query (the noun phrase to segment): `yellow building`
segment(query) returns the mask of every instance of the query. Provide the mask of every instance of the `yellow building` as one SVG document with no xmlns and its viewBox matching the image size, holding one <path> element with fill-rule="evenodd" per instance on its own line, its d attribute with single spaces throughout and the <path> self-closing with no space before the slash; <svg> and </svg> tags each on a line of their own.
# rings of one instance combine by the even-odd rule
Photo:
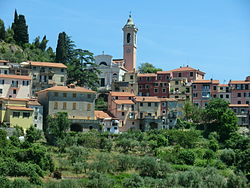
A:
<svg viewBox="0 0 250 188">
<path fill-rule="evenodd" d="M 187 78 L 172 78 L 174 79 L 170 80 L 170 98 L 181 99 L 192 101 L 192 93 L 191 88 L 192 90 L 191 83 L 192 82 L 188 82 Z"/>
<path fill-rule="evenodd" d="M 8 125 L 6 126 L 12 127 L 17 126 L 15 125 L 22 127 L 24 130 L 25 132 L 33 123 L 33 119 L 32 117 L 33 113 L 33 109 L 27 107 L 27 102 L 28 104 L 29 99 L 7 98 L 1 98 L 0 101 L 1 105 L 0 112 L 0 116 L 1 124 Z"/>
</svg>

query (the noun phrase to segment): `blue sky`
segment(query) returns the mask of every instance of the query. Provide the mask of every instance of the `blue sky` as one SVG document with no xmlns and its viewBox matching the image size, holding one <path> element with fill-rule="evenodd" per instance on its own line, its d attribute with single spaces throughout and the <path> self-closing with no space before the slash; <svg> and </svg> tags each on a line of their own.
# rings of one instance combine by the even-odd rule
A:
<svg viewBox="0 0 250 188">
<path fill-rule="evenodd" d="M 235 80 L 243 80 L 248 75 L 250 75 L 250 0 L 137 0 L 93 0 L 89 1 L 77 0 L 0 0 L 0 18 L 4 20 L 6 26 L 10 26 L 13 20 L 14 9 L 16 8 L 19 14 L 24 14 L 29 27 L 30 41 L 33 41 L 36 36 L 41 36 L 46 35 L 49 40 L 49 45 L 55 50 L 58 34 L 60 32 L 65 31 L 75 42 L 78 48 L 87 49 L 97 55 L 103 52 L 111 55 L 115 58 L 122 58 L 123 54 L 122 48 L 123 36 L 122 29 L 128 17 L 130 10 L 135 23 L 138 28 L 137 61 L 137 67 L 140 63 L 149 62 L 165 70 L 173 69 L 184 65 L 188 65 L 206 72 L 206 78 L 220 79 L 222 83 L 230 79 Z"/>
</svg>

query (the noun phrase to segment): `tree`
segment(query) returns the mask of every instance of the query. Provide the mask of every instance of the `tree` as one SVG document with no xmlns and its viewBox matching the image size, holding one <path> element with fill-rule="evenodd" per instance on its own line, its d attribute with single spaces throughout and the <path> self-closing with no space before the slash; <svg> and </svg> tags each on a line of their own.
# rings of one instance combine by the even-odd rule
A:
<svg viewBox="0 0 250 188">
<path fill-rule="evenodd" d="M 24 45 L 25 43 L 29 43 L 28 26 L 26 24 L 25 16 L 23 15 L 18 15 L 16 11 L 15 10 L 15 14 L 14 23 L 12 24 L 12 28 L 14 32 L 14 38 L 17 43 L 21 45 Z"/>
<path fill-rule="evenodd" d="M 6 31 L 5 36 L 5 42 L 10 43 L 15 43 L 14 36 L 14 31 L 10 28 L 9 27 Z"/>
<path fill-rule="evenodd" d="M 77 49 L 75 50 L 74 51 L 74 58 L 67 64 L 68 66 L 68 83 L 71 83 L 75 82 L 78 86 L 90 88 L 96 91 L 99 85 L 99 79 L 98 74 L 101 72 L 97 69 L 97 65 L 94 62 L 93 53 L 92 53 L 87 50 Z"/>
<path fill-rule="evenodd" d="M 237 118 L 234 112 L 230 109 L 229 110 L 228 104 L 229 103 L 224 100 L 220 99 L 212 99 L 208 104 L 204 111 L 205 131 L 208 134 L 212 132 L 217 132 L 219 136 L 219 140 L 222 142 L 230 138 L 230 135 L 238 130 L 237 119 Z"/>
<path fill-rule="evenodd" d="M 3 20 L 0 19 L 0 41 L 3 40 L 5 40 L 5 28 Z"/>
<path fill-rule="evenodd" d="M 31 126 L 26 132 L 26 136 L 25 136 L 27 141 L 33 143 L 37 141 L 42 138 L 42 134 L 40 130 L 37 129 L 33 126 Z"/>
<path fill-rule="evenodd" d="M 0 148 L 5 148 L 8 144 L 7 136 L 7 132 L 5 130 L 1 129 L 0 130 Z"/>
<path fill-rule="evenodd" d="M 163 69 L 154 67 L 154 65 L 150 63 L 142 63 L 139 67 L 139 72 L 142 73 L 156 73 L 158 71 L 163 71 L 161 70 Z"/>
<path fill-rule="evenodd" d="M 200 123 L 202 120 L 202 109 L 197 106 L 196 106 L 192 103 L 190 101 L 186 101 L 183 107 L 184 116 L 184 120 L 196 123 Z"/>
<path fill-rule="evenodd" d="M 56 56 L 55 60 L 56 62 L 60 62 L 66 64 L 70 62 L 74 56 L 74 48 L 75 46 L 74 41 L 72 41 L 68 35 L 64 32 L 60 33 L 59 32 L 58 39 L 56 50 Z"/>
<path fill-rule="evenodd" d="M 45 35 L 42 40 L 39 46 L 39 48 L 43 51 L 45 51 L 47 46 L 48 40 L 46 39 L 46 35 Z"/>
<path fill-rule="evenodd" d="M 47 120 L 47 124 L 48 126 L 46 130 L 47 136 L 51 136 L 53 138 L 57 140 L 59 138 L 64 138 L 66 134 L 66 131 L 68 131 L 70 124 L 70 120 L 69 122 L 67 113 L 63 112 L 59 112 L 53 116 L 48 116 Z M 51 140 L 48 141 L 51 143 Z"/>
</svg>

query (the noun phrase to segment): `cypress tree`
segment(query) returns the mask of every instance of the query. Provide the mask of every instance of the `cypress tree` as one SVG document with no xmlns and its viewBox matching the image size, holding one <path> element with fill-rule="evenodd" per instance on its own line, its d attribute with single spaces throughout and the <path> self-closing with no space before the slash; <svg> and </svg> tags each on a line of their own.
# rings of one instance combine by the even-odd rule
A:
<svg viewBox="0 0 250 188">
<path fill-rule="evenodd" d="M 0 19 L 0 41 L 3 40 L 5 40 L 5 28 L 3 20 Z"/>
<path fill-rule="evenodd" d="M 28 27 L 26 24 L 25 17 L 24 15 L 19 15 L 18 18 L 17 24 L 15 26 L 14 35 L 14 39 L 15 39 L 17 43 L 21 44 L 21 45 L 29 42 Z"/>
<path fill-rule="evenodd" d="M 66 34 L 65 32 L 61 32 L 63 33 L 59 33 L 58 38 L 56 50 L 56 57 L 55 61 L 58 62 L 66 63 L 65 62 L 67 61 L 66 48 L 65 42 Z"/>
<path fill-rule="evenodd" d="M 42 51 L 46 51 L 44 50 L 46 49 L 48 40 L 46 39 L 46 35 L 45 35 L 40 43 L 39 47 Z"/>
</svg>

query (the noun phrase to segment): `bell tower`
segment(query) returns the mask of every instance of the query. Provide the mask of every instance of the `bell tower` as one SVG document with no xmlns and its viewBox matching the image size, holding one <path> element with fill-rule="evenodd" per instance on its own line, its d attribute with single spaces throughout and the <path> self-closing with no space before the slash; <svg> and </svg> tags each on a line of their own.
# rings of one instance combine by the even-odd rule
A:
<svg viewBox="0 0 250 188">
<path fill-rule="evenodd" d="M 132 18 L 130 14 L 126 24 L 123 28 L 123 56 L 125 63 L 125 68 L 129 71 L 134 71 L 136 67 L 136 36 L 138 29 L 136 28 Z"/>
</svg>

